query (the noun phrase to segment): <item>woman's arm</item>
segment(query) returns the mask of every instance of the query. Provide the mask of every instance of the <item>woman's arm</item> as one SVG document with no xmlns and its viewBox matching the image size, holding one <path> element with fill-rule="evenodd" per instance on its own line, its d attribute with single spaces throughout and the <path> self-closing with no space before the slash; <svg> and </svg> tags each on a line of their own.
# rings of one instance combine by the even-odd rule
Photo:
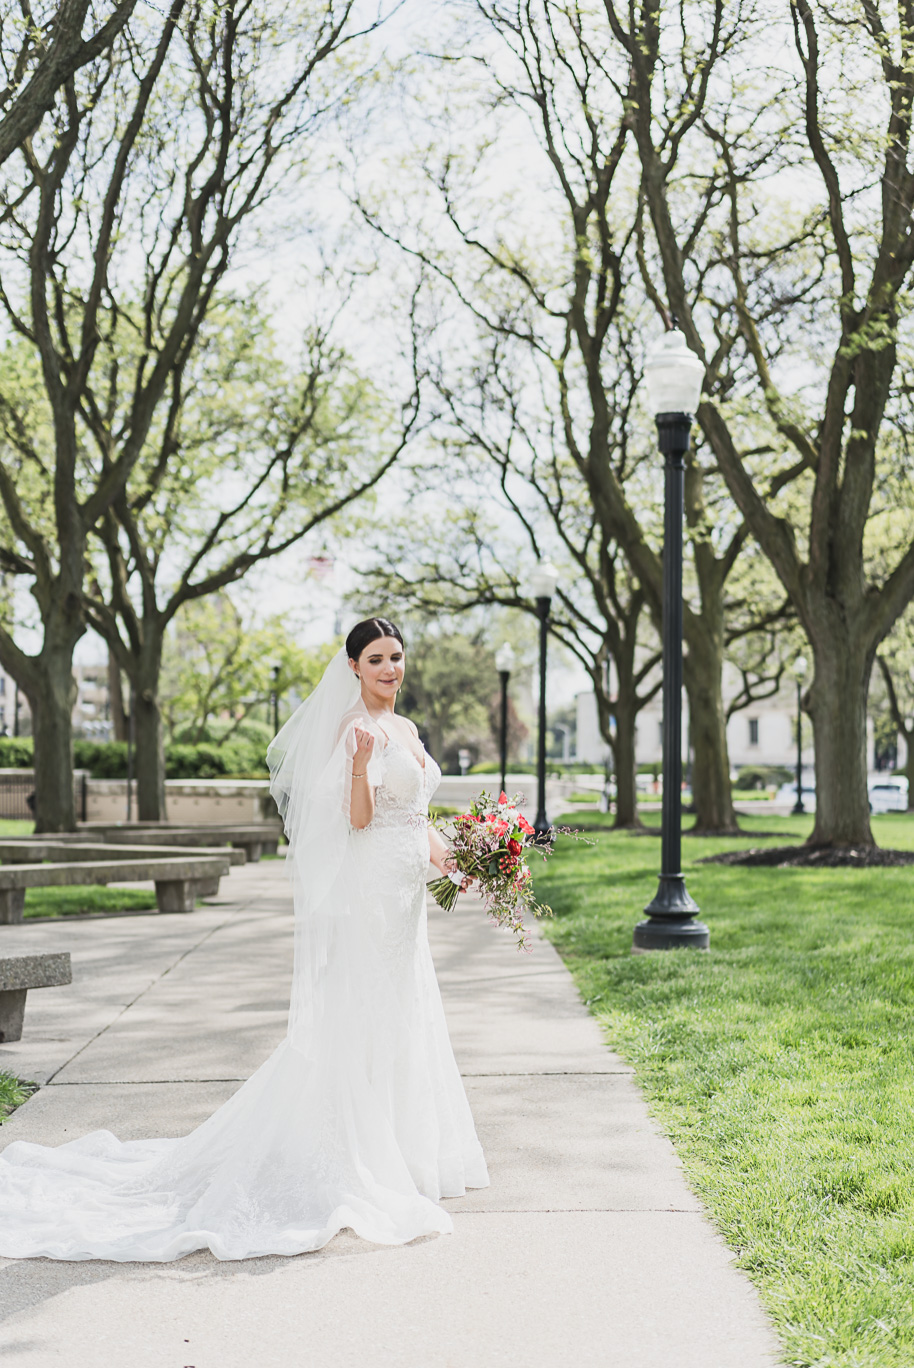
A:
<svg viewBox="0 0 914 1368">
<path fill-rule="evenodd" d="M 456 866 L 451 854 L 450 848 L 437 829 L 430 825 L 428 830 L 430 853 L 430 860 L 434 867 L 438 869 L 443 876 L 451 872 L 456 872 Z M 474 881 L 468 877 L 464 877 L 460 886 L 461 891 L 466 891 Z"/>
<path fill-rule="evenodd" d="M 450 855 L 449 847 L 438 831 L 430 825 L 428 831 L 430 851 L 430 862 L 444 875 L 449 871 L 446 863 Z"/>
<path fill-rule="evenodd" d="M 368 781 L 367 772 L 368 764 L 373 755 L 374 737 L 371 732 L 355 726 L 356 747 L 352 760 L 350 806 L 350 825 L 357 829 L 363 829 L 369 825 L 374 815 L 374 792 Z"/>
</svg>

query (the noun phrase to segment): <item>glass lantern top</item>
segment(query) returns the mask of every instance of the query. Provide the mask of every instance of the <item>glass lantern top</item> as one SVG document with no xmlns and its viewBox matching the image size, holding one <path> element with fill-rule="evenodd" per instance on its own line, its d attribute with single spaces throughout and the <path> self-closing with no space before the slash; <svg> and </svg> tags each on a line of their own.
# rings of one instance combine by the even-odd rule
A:
<svg viewBox="0 0 914 1368">
<path fill-rule="evenodd" d="M 706 367 L 689 347 L 681 331 L 674 328 L 650 347 L 645 358 L 644 371 L 650 411 L 655 416 L 664 413 L 681 413 L 694 414 L 699 404 Z"/>
<path fill-rule="evenodd" d="M 550 598 L 554 595 L 559 578 L 559 572 L 550 561 L 541 561 L 530 577 L 530 587 L 534 598 Z"/>
<path fill-rule="evenodd" d="M 501 673 L 511 673 L 515 665 L 515 654 L 513 649 L 510 644 L 506 642 L 501 645 L 495 654 L 495 662 L 496 670 Z"/>
</svg>

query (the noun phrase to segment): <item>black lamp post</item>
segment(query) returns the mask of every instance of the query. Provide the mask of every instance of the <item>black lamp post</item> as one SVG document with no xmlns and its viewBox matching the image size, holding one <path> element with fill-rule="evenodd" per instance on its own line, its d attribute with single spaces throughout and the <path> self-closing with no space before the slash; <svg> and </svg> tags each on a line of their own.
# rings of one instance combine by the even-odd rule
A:
<svg viewBox="0 0 914 1368">
<path fill-rule="evenodd" d="M 281 668 L 280 664 L 276 663 L 272 665 L 272 691 L 271 696 L 274 734 L 277 734 L 279 730 L 279 694 L 278 685 Z"/>
<path fill-rule="evenodd" d="M 792 815 L 799 815 L 806 814 L 802 796 L 802 682 L 807 670 L 807 662 L 804 656 L 799 656 L 792 667 L 796 682 L 797 698 L 797 749 L 796 772 L 796 801 L 792 810 Z"/>
<path fill-rule="evenodd" d="M 515 666 L 515 655 L 510 643 L 505 643 L 496 651 L 495 664 L 500 677 L 501 685 L 500 729 L 500 758 L 501 792 L 506 792 L 508 700 L 508 688 L 510 676 Z"/>
<path fill-rule="evenodd" d="M 129 711 L 127 733 L 127 768 L 126 791 L 126 822 L 132 822 L 134 767 L 135 769 L 136 717 L 135 713 L 136 705 L 136 698 L 134 686 L 131 681 L 129 692 Z"/>
<path fill-rule="evenodd" d="M 695 917 L 699 909 L 686 888 L 681 868 L 682 706 L 682 603 L 684 458 L 689 449 L 692 418 L 699 402 L 705 367 L 687 346 L 681 332 L 673 329 L 650 351 L 644 365 L 650 405 L 657 425 L 660 451 L 665 459 L 665 521 L 664 528 L 662 626 L 663 644 L 663 745 L 662 866 L 657 893 L 645 910 L 646 918 L 635 926 L 632 950 L 639 952 L 687 947 L 708 949 L 709 929 Z"/>
<path fill-rule="evenodd" d="M 536 603 L 537 614 L 540 620 L 540 685 L 538 731 L 538 800 L 536 817 L 533 825 L 537 837 L 542 838 L 548 835 L 550 828 L 546 812 L 546 671 L 548 623 L 551 599 L 555 592 L 559 576 L 554 566 L 548 562 L 540 562 L 530 579 L 531 587 Z"/>
</svg>

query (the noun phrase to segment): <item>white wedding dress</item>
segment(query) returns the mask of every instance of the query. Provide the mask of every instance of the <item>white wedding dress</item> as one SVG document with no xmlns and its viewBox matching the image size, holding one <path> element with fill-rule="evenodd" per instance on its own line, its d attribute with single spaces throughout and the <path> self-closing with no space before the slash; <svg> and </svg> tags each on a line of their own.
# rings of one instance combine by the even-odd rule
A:
<svg viewBox="0 0 914 1368">
<path fill-rule="evenodd" d="M 340 839 L 341 860 L 335 862 L 315 845 L 327 832 L 307 831 L 297 847 L 296 900 L 296 964 L 288 1035 L 264 1064 L 204 1123 L 184 1138 L 121 1141 L 104 1129 L 54 1148 L 16 1141 L 0 1155 L 0 1256 L 166 1262 L 206 1247 L 220 1260 L 316 1250 L 346 1226 L 373 1243 L 396 1244 L 452 1228 L 451 1218 L 437 1201 L 489 1184 L 486 1167 L 448 1035 L 427 937 L 425 880 L 428 868 L 427 803 L 441 776 L 430 756 L 423 769 L 408 748 L 392 739 L 371 764 L 377 807 L 370 827 L 356 831 L 323 804 L 347 790 L 346 741 L 337 743 L 312 806 Z M 302 866 L 302 855 L 315 864 L 313 879 Z"/>
</svg>

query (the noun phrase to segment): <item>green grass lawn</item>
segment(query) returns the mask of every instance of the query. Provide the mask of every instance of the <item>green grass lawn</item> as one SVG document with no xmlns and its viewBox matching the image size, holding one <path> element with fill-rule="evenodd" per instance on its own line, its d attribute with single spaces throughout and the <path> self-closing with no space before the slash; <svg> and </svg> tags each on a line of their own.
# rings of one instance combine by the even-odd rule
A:
<svg viewBox="0 0 914 1368">
<path fill-rule="evenodd" d="M 146 910 L 155 910 L 157 906 L 155 890 L 112 888 L 101 886 L 63 887 L 26 889 L 24 917 L 28 919 L 89 913 Z"/>
<path fill-rule="evenodd" d="M 12 839 L 32 835 L 34 831 L 34 823 L 30 820 L 5 820 L 0 820 L 0 839 Z"/>
<path fill-rule="evenodd" d="M 157 905 L 154 890 L 108 888 L 101 886 L 39 888 L 26 890 L 24 917 L 28 919 L 88 913 L 147 910 L 155 910 Z M 27 821 L 0 820 L 0 839 L 10 839 L 34 834 L 34 823 Z"/>
<path fill-rule="evenodd" d="M 684 837 L 682 858 L 689 886 L 711 931 L 711 954 L 689 951 L 632 956 L 632 928 L 656 889 L 661 844 L 653 837 L 599 832 L 591 848 L 560 838 L 550 866 L 536 872 L 536 891 L 556 912 L 543 928 L 566 960 L 589 1007 L 604 1025 L 609 1043 L 631 1062 L 659 1120 L 674 1140 L 692 1182 L 760 1292 L 782 1336 L 788 1364 L 820 1368 L 912 1368 L 914 1355 L 914 868 L 813 870 L 695 865 L 699 856 L 761 842 Z M 877 840 L 884 846 L 914 849 L 914 818 L 892 815 L 872 819 Z M 751 828 L 771 831 L 776 845 L 807 836 L 811 818 L 752 817 Z M 586 827 L 577 813 L 558 822 Z"/>
<path fill-rule="evenodd" d="M 7 1072 L 0 1072 L 0 1124 L 37 1089 L 37 1084 L 30 1082 L 23 1082 Z"/>
</svg>

